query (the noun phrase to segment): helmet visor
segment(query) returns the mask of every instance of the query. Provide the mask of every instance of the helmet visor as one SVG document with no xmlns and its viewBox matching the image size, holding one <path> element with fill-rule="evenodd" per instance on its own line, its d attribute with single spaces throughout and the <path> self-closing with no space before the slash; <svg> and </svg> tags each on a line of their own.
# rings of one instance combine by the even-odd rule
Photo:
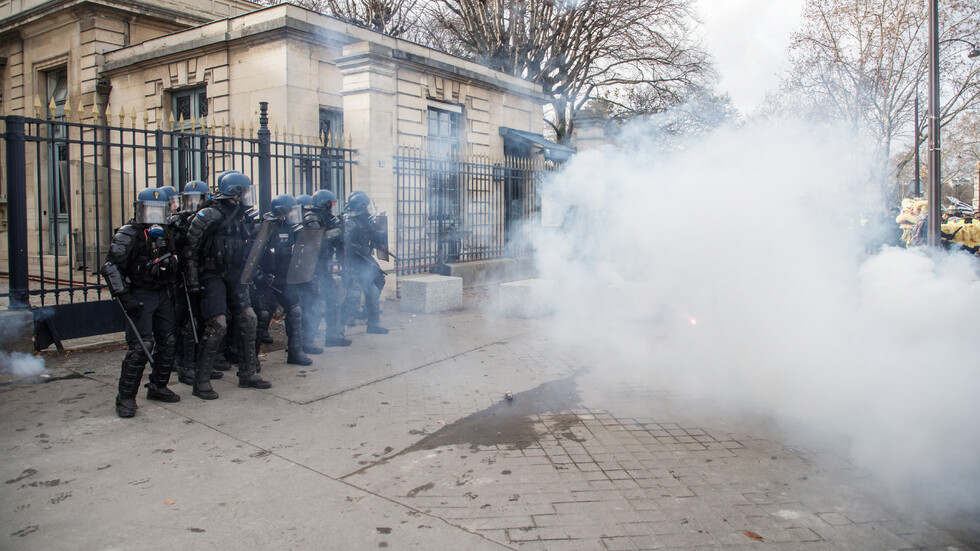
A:
<svg viewBox="0 0 980 551">
<path fill-rule="evenodd" d="M 256 186 L 251 185 L 237 188 L 239 197 L 242 203 L 247 207 L 251 207 L 258 204 Z"/>
<path fill-rule="evenodd" d="M 284 220 L 287 224 L 294 225 L 299 224 L 301 221 L 300 206 L 298 205 L 290 208 L 285 214 Z"/>
<path fill-rule="evenodd" d="M 136 210 L 136 222 L 142 224 L 165 224 L 169 211 L 169 201 L 152 201 L 154 202 L 143 201 Z"/>
<path fill-rule="evenodd" d="M 186 212 L 194 212 L 200 209 L 203 203 L 203 194 L 199 193 L 185 193 L 181 195 L 181 209 Z"/>
<path fill-rule="evenodd" d="M 170 214 L 175 214 L 179 212 L 180 206 L 181 201 L 179 195 L 174 195 L 169 197 L 168 200 Z"/>
</svg>

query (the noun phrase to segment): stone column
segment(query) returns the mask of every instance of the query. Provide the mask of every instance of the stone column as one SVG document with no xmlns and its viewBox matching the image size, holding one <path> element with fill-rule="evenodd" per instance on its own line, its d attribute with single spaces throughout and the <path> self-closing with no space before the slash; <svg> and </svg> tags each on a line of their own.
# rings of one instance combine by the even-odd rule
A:
<svg viewBox="0 0 980 551">
<path fill-rule="evenodd" d="M 396 184 L 393 168 L 393 154 L 396 137 L 397 81 L 397 67 L 392 57 L 392 50 L 378 43 L 361 42 L 345 46 L 341 57 L 335 60 L 342 76 L 344 131 L 350 140 L 347 146 L 357 150 L 356 165 L 352 167 L 353 179 L 353 189 L 362 190 L 375 202 L 379 212 L 384 211 L 388 214 L 389 246 L 393 251 L 397 251 L 395 224 L 396 220 L 395 212 Z M 390 278 L 384 290 L 384 297 L 393 297 L 395 293 L 394 279 Z M 381 263 L 383 269 L 392 273 L 395 264 L 391 261 Z"/>
<path fill-rule="evenodd" d="M 605 144 L 605 119 L 599 112 L 590 110 L 582 110 L 573 117 L 573 140 L 579 152 L 591 149 L 597 149 L 601 147 Z"/>
</svg>

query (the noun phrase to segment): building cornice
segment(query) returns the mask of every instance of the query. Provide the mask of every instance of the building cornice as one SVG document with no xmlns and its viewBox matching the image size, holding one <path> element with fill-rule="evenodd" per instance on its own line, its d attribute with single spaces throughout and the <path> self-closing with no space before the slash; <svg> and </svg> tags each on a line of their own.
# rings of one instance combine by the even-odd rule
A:
<svg viewBox="0 0 980 551">
<path fill-rule="evenodd" d="M 391 59 L 405 65 L 466 83 L 477 83 L 539 101 L 546 99 L 539 86 L 529 81 L 490 69 L 460 58 L 410 42 L 394 38 L 289 4 L 281 4 L 166 35 L 105 54 L 102 74 L 109 76 L 133 65 L 149 63 L 164 63 L 189 51 L 201 52 L 224 48 L 237 41 L 261 39 L 265 41 L 284 36 L 313 43 L 329 42 L 345 45 L 367 42 L 372 44 L 372 55 L 377 56 L 379 48 L 390 52 Z M 342 57 L 335 60 L 339 64 L 349 63 L 353 60 Z"/>
</svg>

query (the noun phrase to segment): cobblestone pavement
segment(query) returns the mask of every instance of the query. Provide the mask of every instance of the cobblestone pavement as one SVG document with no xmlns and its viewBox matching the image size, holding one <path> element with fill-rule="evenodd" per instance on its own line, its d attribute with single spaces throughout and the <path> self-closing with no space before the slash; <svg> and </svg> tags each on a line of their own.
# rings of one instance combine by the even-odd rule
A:
<svg viewBox="0 0 980 551">
<path fill-rule="evenodd" d="M 270 391 L 238 389 L 230 375 L 214 384 L 222 398 L 209 403 L 192 397 L 187 386 L 173 383 L 183 401 L 171 405 L 141 400 L 136 419 L 119 420 L 112 409 L 121 351 L 118 345 L 64 355 L 47 354 L 47 382 L 9 382 L 0 387 L 0 451 L 0 549 L 216 548 L 307 549 L 527 549 L 531 550 L 708 549 L 972 549 L 976 542 L 957 527 L 912 517 L 876 490 L 874 477 L 834 454 L 799 442 L 762 423 L 720 418 L 662 390 L 609 380 L 599 368 L 601 352 L 553 341 L 542 329 L 547 320 L 503 320 L 484 309 L 493 297 L 468 296 L 464 311 L 416 316 L 400 312 L 396 302 L 385 303 L 389 336 L 366 335 L 362 326 L 348 330 L 353 346 L 329 349 L 307 368 L 287 365 L 280 346 L 264 355 L 262 375 L 275 384 Z"/>
</svg>

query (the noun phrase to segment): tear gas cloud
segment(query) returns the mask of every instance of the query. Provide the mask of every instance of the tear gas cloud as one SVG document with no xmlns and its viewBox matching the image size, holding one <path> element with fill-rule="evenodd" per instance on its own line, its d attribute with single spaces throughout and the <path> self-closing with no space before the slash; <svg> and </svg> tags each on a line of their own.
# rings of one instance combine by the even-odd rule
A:
<svg viewBox="0 0 980 551">
<path fill-rule="evenodd" d="M 9 373 L 16 377 L 24 379 L 35 377 L 43 373 L 45 366 L 44 358 L 35 357 L 29 354 L 17 352 L 8 353 L 4 351 L 0 350 L 0 373 Z"/>
<path fill-rule="evenodd" d="M 968 255 L 888 247 L 868 248 L 869 242 L 898 230 L 888 215 L 875 217 L 883 202 L 870 191 L 870 150 L 846 132 L 785 120 L 723 129 L 666 153 L 662 136 L 639 124 L 626 130 L 620 146 L 582 152 L 542 191 L 545 227 L 535 235 L 540 278 L 556 280 L 557 310 L 551 324 L 558 337 L 565 336 L 602 351 L 609 378 L 626 378 L 685 396 L 711 399 L 726 414 L 766 415 L 800 435 L 828 436 L 848 443 L 847 455 L 908 498 L 973 508 L 980 497 L 980 366 L 976 336 L 980 299 L 977 259 Z"/>
</svg>

